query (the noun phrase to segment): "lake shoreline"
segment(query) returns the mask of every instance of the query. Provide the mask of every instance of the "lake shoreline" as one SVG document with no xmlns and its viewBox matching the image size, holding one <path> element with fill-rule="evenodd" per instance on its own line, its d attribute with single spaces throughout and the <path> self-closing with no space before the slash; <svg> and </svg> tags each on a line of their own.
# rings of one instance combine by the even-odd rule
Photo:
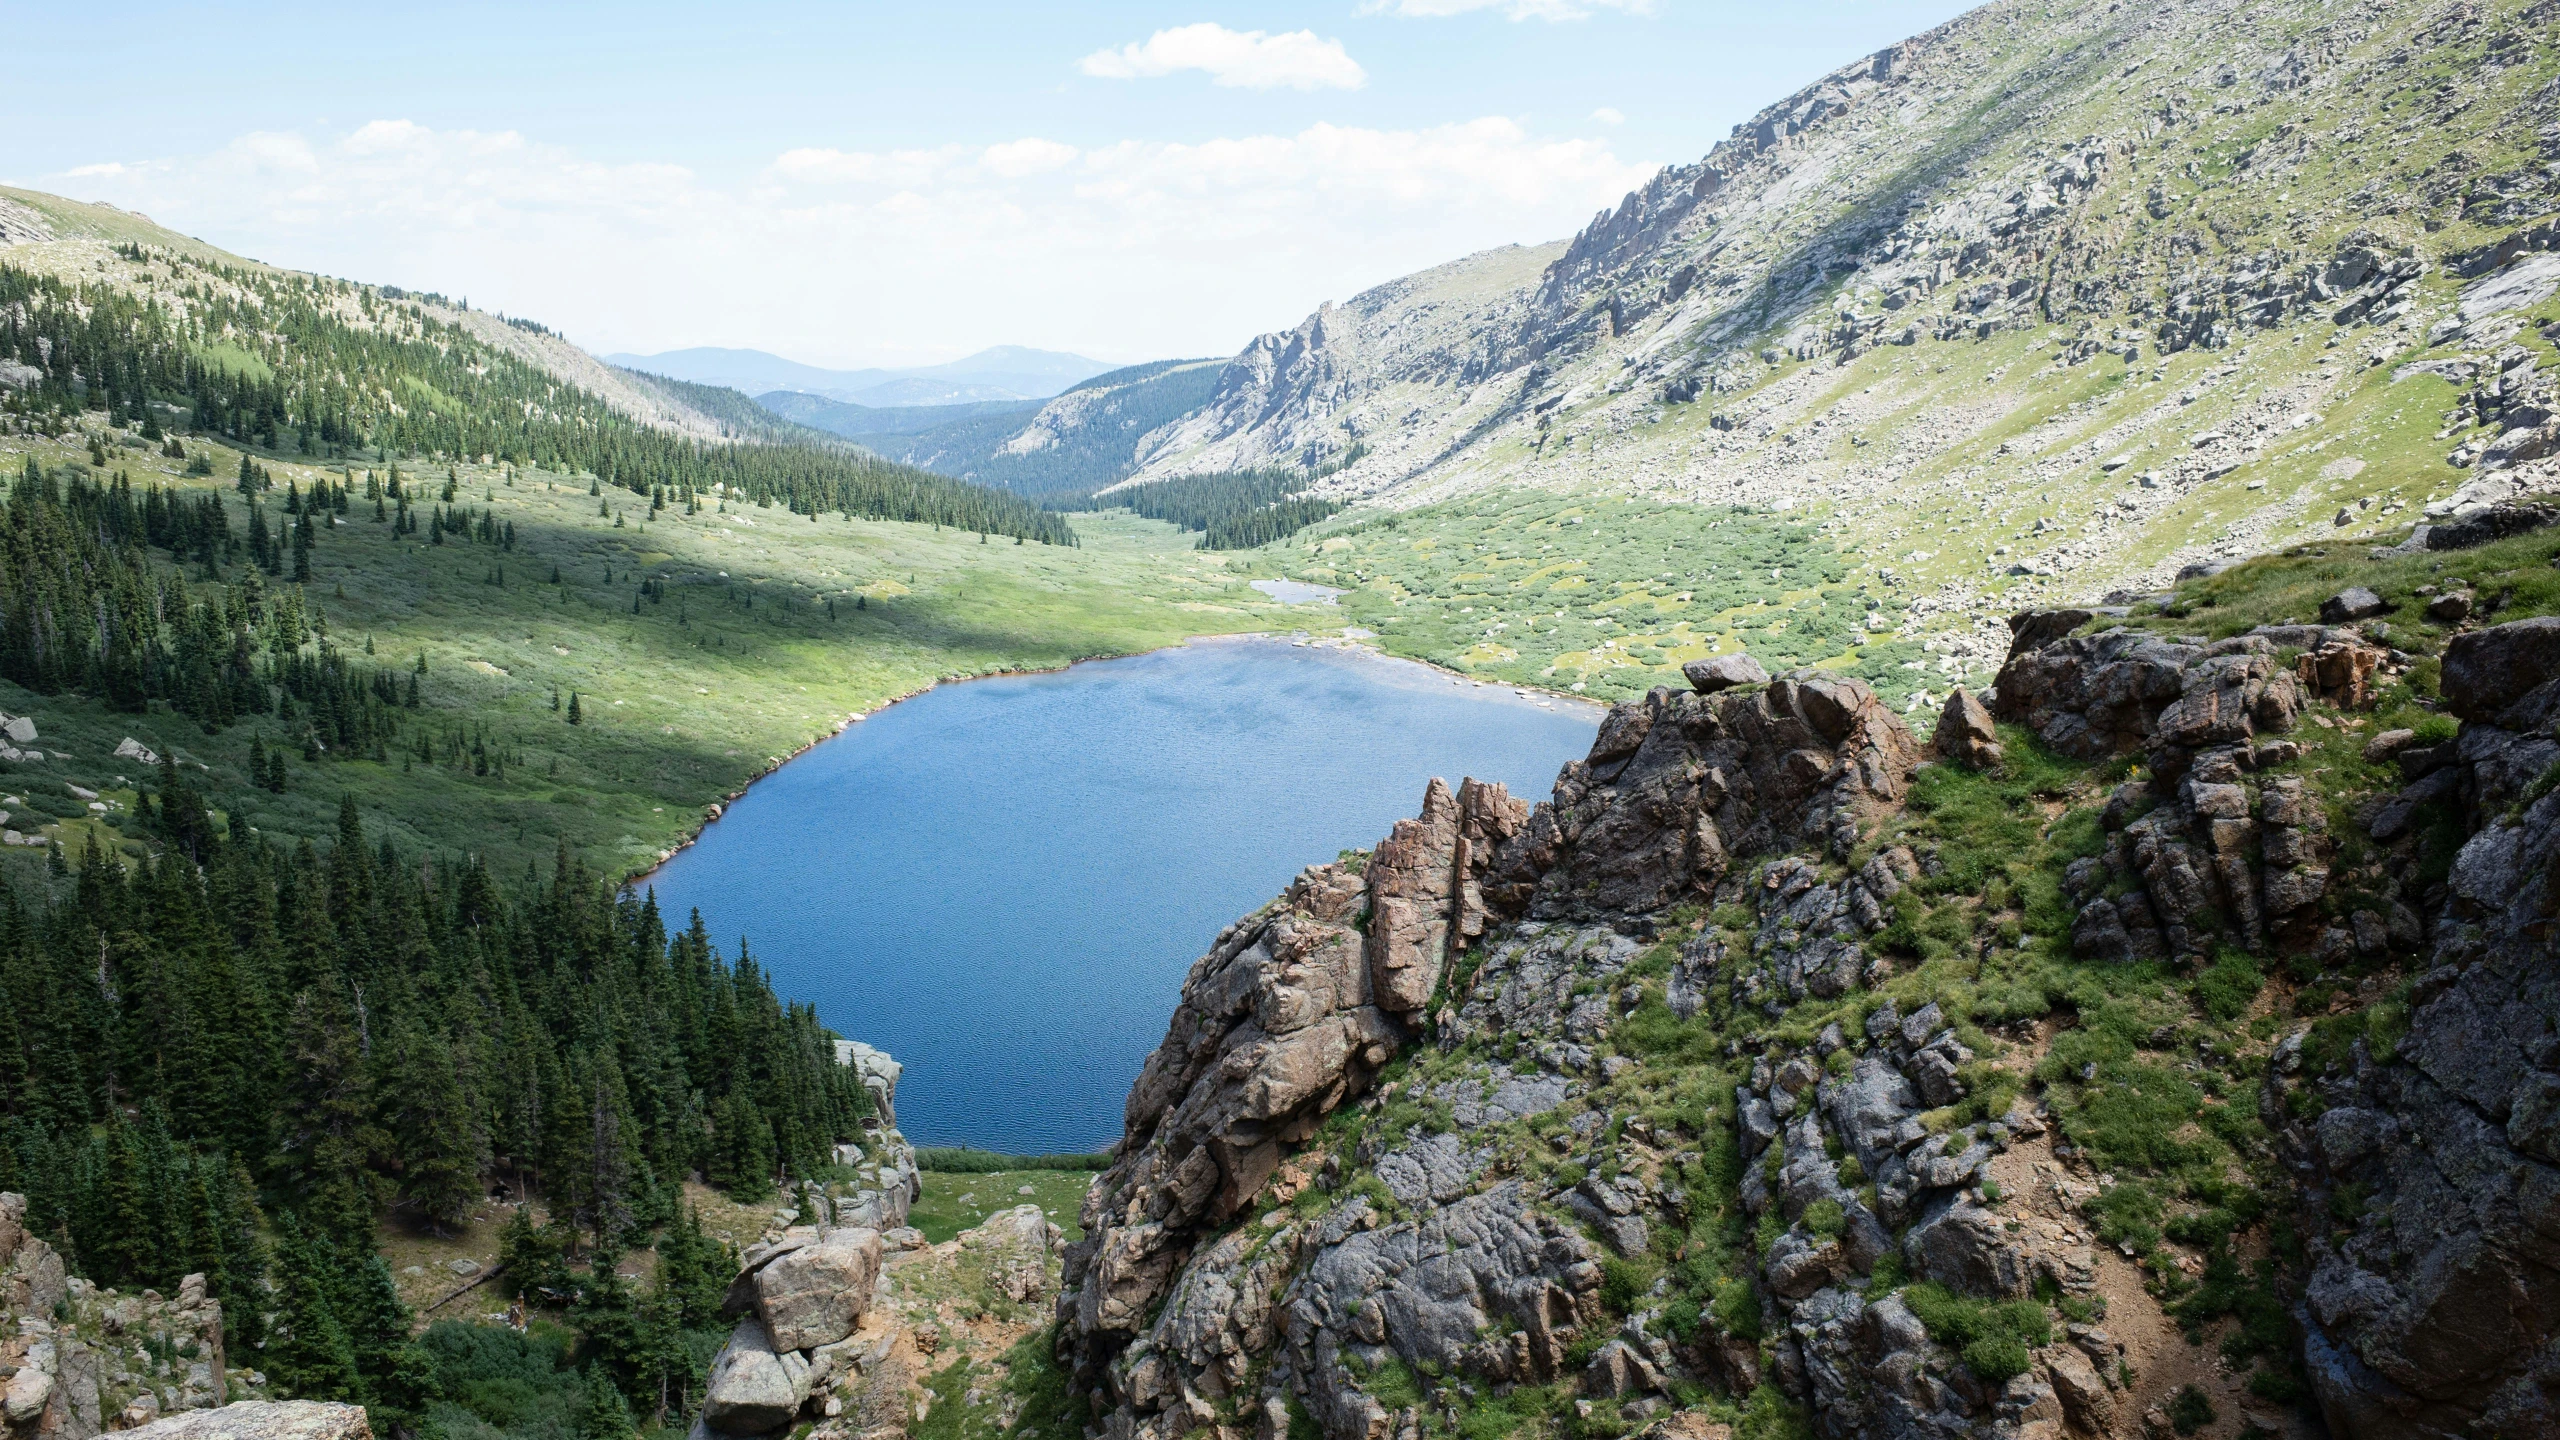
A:
<svg viewBox="0 0 2560 1440">
<path fill-rule="evenodd" d="M 1578 694 L 1520 682 L 1484 680 L 1430 661 L 1392 654 L 1366 641 L 1338 634 L 1320 637 L 1306 629 L 1291 632 L 1247 631 L 1188 636 L 1175 643 L 1146 650 L 1082 656 L 1056 666 L 1010 668 L 969 675 L 948 676 L 892 696 L 867 710 L 855 712 L 839 721 L 832 731 L 812 738 L 753 774 L 741 786 L 706 806 L 702 820 L 645 866 L 627 871 L 619 884 L 628 888 L 644 888 L 676 857 L 694 845 L 754 786 L 820 746 L 844 735 L 849 729 L 894 707 L 941 688 L 981 681 L 1065 673 L 1081 665 L 1132 659 L 1206 643 L 1270 642 L 1356 653 L 1386 663 L 1412 665 L 1482 689 L 1498 688 L 1559 701 L 1604 715 L 1611 706 Z"/>
</svg>

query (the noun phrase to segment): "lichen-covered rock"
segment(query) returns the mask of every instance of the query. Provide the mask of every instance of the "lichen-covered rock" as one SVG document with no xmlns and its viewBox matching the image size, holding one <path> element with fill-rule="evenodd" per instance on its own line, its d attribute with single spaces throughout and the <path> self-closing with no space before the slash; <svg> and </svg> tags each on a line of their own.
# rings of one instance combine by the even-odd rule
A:
<svg viewBox="0 0 2560 1440">
<path fill-rule="evenodd" d="M 373 1440 L 366 1409 L 359 1405 L 303 1400 L 284 1401 L 247 1401 L 165 1417 L 123 1432 L 143 1440 Z"/>
<path fill-rule="evenodd" d="M 869 1304 L 881 1264 L 882 1244 L 879 1232 L 866 1228 L 813 1229 L 789 1232 L 783 1241 L 750 1249 L 748 1266 L 732 1284 L 727 1299 L 732 1312 L 752 1308 L 777 1350 L 803 1350 L 832 1343 L 851 1333 Z"/>
<path fill-rule="evenodd" d="M 710 1370 L 701 1419 L 711 1430 L 732 1436 L 763 1435 L 789 1424 L 809 1395 L 811 1362 L 796 1351 L 774 1346 L 762 1321 L 751 1316 L 738 1322 Z"/>
<path fill-rule="evenodd" d="M 1978 770 L 1998 767 L 2003 757 L 1992 713 L 1971 693 L 1959 685 L 1950 691 L 1932 737 L 1932 747 L 1937 754 Z"/>
</svg>

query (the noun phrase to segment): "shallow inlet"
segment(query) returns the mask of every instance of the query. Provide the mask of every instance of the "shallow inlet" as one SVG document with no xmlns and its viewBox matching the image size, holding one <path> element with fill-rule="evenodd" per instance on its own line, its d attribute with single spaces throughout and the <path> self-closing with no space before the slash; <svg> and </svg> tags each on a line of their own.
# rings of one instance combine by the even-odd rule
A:
<svg viewBox="0 0 2560 1440">
<path fill-rule="evenodd" d="M 764 778 L 653 879 L 671 928 L 696 906 L 727 956 L 744 940 L 784 996 L 816 1002 L 823 1023 L 901 1058 L 900 1121 L 916 1141 L 1028 1152 L 1095 1149 L 1117 1137 L 1127 1086 L 1164 1032 L 1188 967 L 1226 924 L 1269 900 L 1302 867 L 1375 842 L 1395 820 L 1414 813 L 1430 777 L 1498 779 L 1531 800 L 1545 797 L 1560 764 L 1587 751 L 1600 708 L 1463 681 L 1421 665 L 1277 639 L 1215 640 L 1051 673 L 946 685 L 882 711 Z"/>
</svg>

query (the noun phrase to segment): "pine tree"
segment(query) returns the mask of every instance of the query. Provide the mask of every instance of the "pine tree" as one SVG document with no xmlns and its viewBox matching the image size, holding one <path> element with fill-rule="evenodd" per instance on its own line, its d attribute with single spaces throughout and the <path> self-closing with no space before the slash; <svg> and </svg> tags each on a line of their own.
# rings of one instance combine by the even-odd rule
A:
<svg viewBox="0 0 2560 1440">
<path fill-rule="evenodd" d="M 507 1273 L 509 1294 L 529 1298 L 565 1294 L 570 1286 L 565 1260 L 569 1238 L 551 1225 L 535 1223 L 530 1205 L 517 1205 L 500 1231 L 498 1262 Z"/>
<path fill-rule="evenodd" d="M 719 1324 L 721 1304 L 728 1284 L 738 1265 L 731 1247 L 704 1232 L 697 1209 L 687 1205 L 661 1235 L 656 1248 L 659 1258 L 658 1293 L 674 1305 L 680 1328 L 701 1328 Z"/>
<path fill-rule="evenodd" d="M 295 1215 L 278 1216 L 275 1303 L 275 1321 L 282 1333 L 270 1339 L 264 1354 L 264 1368 L 285 1391 L 299 1398 L 346 1401 L 360 1398 L 360 1383 L 354 1348 L 336 1310 L 334 1250 L 325 1239 L 309 1232 Z"/>
<path fill-rule="evenodd" d="M 398 1081 L 399 1112 L 396 1133 L 400 1134 L 403 1173 L 400 1190 L 403 1201 L 416 1209 L 431 1232 L 440 1236 L 454 1233 L 482 1193 L 481 1176 L 486 1160 L 486 1145 L 455 1069 L 453 1047 L 445 1038 L 405 1025 L 399 1038 Z"/>
<path fill-rule="evenodd" d="M 267 1304 L 268 1253 L 261 1232 L 264 1226 L 254 1183 L 245 1163 L 234 1155 L 224 1182 L 229 1194 L 220 1208 L 224 1228 L 219 1238 L 223 1257 L 219 1272 L 209 1275 L 216 1297 L 223 1300 L 226 1340 L 236 1350 L 244 1352 L 264 1341 Z"/>
<path fill-rule="evenodd" d="M 388 1430 L 414 1430 L 417 1413 L 433 1390 L 432 1379 L 424 1358 L 410 1342 L 411 1312 L 400 1298 L 388 1261 L 368 1248 L 348 1269 L 340 1284 L 340 1315 L 368 1408 L 389 1414 Z"/>
<path fill-rule="evenodd" d="M 577 1440 L 632 1440 L 635 1428 L 627 1402 L 601 1365 L 590 1365 L 577 1428 Z"/>
<path fill-rule="evenodd" d="M 112 1109 L 103 1139 L 103 1203 L 99 1211 L 98 1235 L 84 1247 L 102 1278 L 113 1285 L 144 1285 L 158 1279 L 161 1266 L 155 1243 L 154 1203 L 137 1137 L 120 1112 Z"/>
<path fill-rule="evenodd" d="M 582 712 L 578 692 L 571 692 L 568 705 L 567 718 L 568 723 L 572 725 L 582 725 Z"/>
</svg>

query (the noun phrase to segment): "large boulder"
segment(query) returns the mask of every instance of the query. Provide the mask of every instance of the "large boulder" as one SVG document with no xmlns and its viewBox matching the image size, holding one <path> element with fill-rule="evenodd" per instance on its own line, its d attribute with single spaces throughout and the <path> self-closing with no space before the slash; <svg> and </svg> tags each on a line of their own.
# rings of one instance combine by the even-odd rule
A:
<svg viewBox="0 0 2560 1440">
<path fill-rule="evenodd" d="M 2560 505 L 2519 503 L 2491 505 L 2447 523 L 2428 527 L 2424 542 L 2428 550 L 2445 551 L 2468 549 L 2560 522 Z"/>
<path fill-rule="evenodd" d="M 2515 621 L 2456 636 L 2448 643 L 2441 662 L 2441 692 L 2454 713 L 2466 720 L 2491 719 L 2511 704 L 2560 674 L 2560 617 L 2545 616 Z"/>
<path fill-rule="evenodd" d="M 1734 688 L 1769 683 L 1770 673 L 1756 660 L 1745 653 L 1710 657 L 1685 663 L 1681 672 L 1698 694 L 1711 694 Z"/>
<path fill-rule="evenodd" d="M 2025 1257 L 2009 1242 L 2002 1229 L 2002 1216 L 1960 1198 L 1915 1223 L 1904 1237 L 1904 1248 L 1914 1274 L 1959 1292 L 2003 1299 L 2022 1297 L 2027 1293 L 2031 1275 Z"/>
<path fill-rule="evenodd" d="M 364 1406 L 305 1400 L 286 1401 L 248 1401 L 169 1416 L 122 1432 L 125 1436 L 153 1440 L 373 1440 Z"/>
<path fill-rule="evenodd" d="M 795 1351 L 773 1346 L 762 1322 L 751 1316 L 738 1323 L 711 1369 L 701 1419 L 709 1429 L 728 1435 L 763 1435 L 789 1425 L 809 1395 L 810 1361 Z"/>
<path fill-rule="evenodd" d="M 2070 1346 L 2059 1346 L 2047 1352 L 2046 1373 L 2066 1418 L 2073 1427 L 2088 1435 L 2105 1436 L 2112 1432 L 2116 1406 L 2113 1395 L 2088 1359 Z"/>
<path fill-rule="evenodd" d="M 1938 755 L 1978 770 L 1997 767 L 2004 756 L 1991 712 L 1973 694 L 1960 686 L 1951 691 L 1942 709 L 1931 745 Z"/>
<path fill-rule="evenodd" d="M 734 1281 L 727 1300 L 733 1311 L 752 1308 L 777 1350 L 803 1350 L 832 1343 L 852 1333 L 869 1306 L 881 1264 L 882 1244 L 879 1232 L 866 1228 L 845 1228 L 794 1234 L 759 1255 L 750 1251 L 750 1267 Z"/>
</svg>

